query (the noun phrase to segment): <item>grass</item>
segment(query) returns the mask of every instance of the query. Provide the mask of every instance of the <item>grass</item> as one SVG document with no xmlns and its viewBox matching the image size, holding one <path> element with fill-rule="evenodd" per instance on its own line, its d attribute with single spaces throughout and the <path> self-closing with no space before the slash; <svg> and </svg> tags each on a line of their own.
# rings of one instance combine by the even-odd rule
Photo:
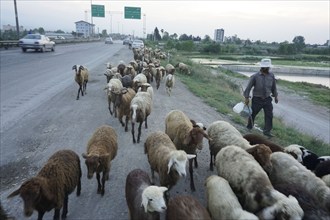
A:
<svg viewBox="0 0 330 220">
<path fill-rule="evenodd" d="M 191 66 L 192 73 L 190 76 L 178 73 L 177 71 L 177 75 L 190 91 L 205 101 L 210 106 L 216 109 L 221 114 L 229 118 L 235 124 L 245 127 L 247 119 L 238 114 L 234 113 L 232 109 L 235 104 L 243 100 L 241 93 L 241 89 L 235 79 L 243 77 L 240 74 L 229 71 L 222 70 L 218 71 L 218 74 L 213 74 L 212 72 L 217 71 L 205 66 L 194 63 L 185 56 L 181 54 L 179 55 L 172 55 L 170 63 L 175 64 L 179 62 L 183 62 Z M 273 141 L 283 146 L 287 146 L 291 144 L 298 144 L 307 148 L 319 155 L 328 155 L 330 151 L 330 145 L 310 135 L 304 134 L 293 128 L 287 126 L 282 122 L 280 118 L 274 118 L 273 123 L 273 132 L 276 136 Z M 330 109 L 329 93 L 329 89 L 325 87 L 315 86 L 309 84 L 299 83 L 293 83 L 281 81 L 280 84 L 300 93 L 308 94 L 309 97 L 317 103 L 324 104 Z M 263 114 L 261 111 L 256 118 L 256 124 L 263 126 Z"/>
</svg>

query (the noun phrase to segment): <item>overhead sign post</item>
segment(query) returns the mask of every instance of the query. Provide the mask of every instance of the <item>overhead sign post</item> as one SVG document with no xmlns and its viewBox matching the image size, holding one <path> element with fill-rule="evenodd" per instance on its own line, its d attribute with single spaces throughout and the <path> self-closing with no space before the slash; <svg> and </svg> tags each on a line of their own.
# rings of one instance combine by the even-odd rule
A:
<svg viewBox="0 0 330 220">
<path fill-rule="evenodd" d="M 105 9 L 104 5 L 91 5 L 92 7 L 92 17 L 105 17 Z"/>
<path fill-rule="evenodd" d="M 125 11 L 124 15 L 124 18 L 127 19 L 141 19 L 141 8 L 139 7 L 125 7 L 124 10 L 125 8 L 124 13 Z"/>
</svg>

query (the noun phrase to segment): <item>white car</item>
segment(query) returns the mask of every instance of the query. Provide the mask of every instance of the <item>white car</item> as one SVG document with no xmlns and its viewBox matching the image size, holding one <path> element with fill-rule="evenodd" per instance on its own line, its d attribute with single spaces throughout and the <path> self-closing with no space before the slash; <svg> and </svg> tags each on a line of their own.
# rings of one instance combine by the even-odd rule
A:
<svg viewBox="0 0 330 220">
<path fill-rule="evenodd" d="M 27 34 L 27 35 L 19 40 L 19 45 L 22 49 L 23 52 L 26 52 L 28 48 L 29 49 L 33 49 L 36 51 L 38 51 L 43 52 L 47 50 L 55 51 L 55 42 L 50 40 L 49 38 L 44 35 L 38 34 Z"/>
<path fill-rule="evenodd" d="M 144 48 L 144 44 L 142 40 L 133 40 L 132 44 L 131 48 L 132 46 L 132 49 Z"/>
</svg>

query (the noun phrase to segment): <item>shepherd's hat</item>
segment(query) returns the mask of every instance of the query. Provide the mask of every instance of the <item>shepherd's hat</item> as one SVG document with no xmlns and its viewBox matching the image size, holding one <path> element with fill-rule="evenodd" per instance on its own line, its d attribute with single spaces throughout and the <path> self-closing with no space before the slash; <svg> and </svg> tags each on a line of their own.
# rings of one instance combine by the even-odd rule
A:
<svg viewBox="0 0 330 220">
<path fill-rule="evenodd" d="M 272 59 L 266 58 L 264 59 L 262 59 L 260 63 L 260 67 L 264 68 L 268 68 L 272 67 L 271 60 Z"/>
</svg>

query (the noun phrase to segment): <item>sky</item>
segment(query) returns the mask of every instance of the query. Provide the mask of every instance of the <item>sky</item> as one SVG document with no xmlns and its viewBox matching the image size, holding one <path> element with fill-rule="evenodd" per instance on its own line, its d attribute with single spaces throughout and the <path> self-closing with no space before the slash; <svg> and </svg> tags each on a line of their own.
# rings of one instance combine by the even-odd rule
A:
<svg viewBox="0 0 330 220">
<path fill-rule="evenodd" d="M 330 39 L 330 0 L 291 0 L 279 0 L 275 1 L 261 0 L 252 1 L 248 0 L 190 1 L 185 0 L 177 1 L 173 0 L 161 1 L 142 0 L 138 1 L 116 1 L 110 0 L 106 1 L 90 0 L 16 0 L 19 24 L 27 30 L 42 27 L 47 31 L 63 30 L 70 33 L 75 30 L 75 22 L 83 20 L 95 24 L 95 31 L 100 33 L 105 29 L 110 33 L 130 34 L 139 37 L 145 37 L 156 29 L 167 31 L 170 35 L 175 33 L 179 36 L 185 34 L 203 38 L 207 35 L 214 39 L 214 29 L 223 28 L 225 37 L 237 35 L 240 39 L 248 39 L 252 41 L 281 42 L 287 41 L 291 43 L 295 36 L 304 36 L 306 44 L 323 44 Z M 1 30 L 5 24 L 16 26 L 14 0 L 0 0 L 0 18 Z M 141 19 L 124 19 L 124 7 L 141 7 Z M 105 17 L 91 17 L 91 5 L 105 5 Z"/>
</svg>

